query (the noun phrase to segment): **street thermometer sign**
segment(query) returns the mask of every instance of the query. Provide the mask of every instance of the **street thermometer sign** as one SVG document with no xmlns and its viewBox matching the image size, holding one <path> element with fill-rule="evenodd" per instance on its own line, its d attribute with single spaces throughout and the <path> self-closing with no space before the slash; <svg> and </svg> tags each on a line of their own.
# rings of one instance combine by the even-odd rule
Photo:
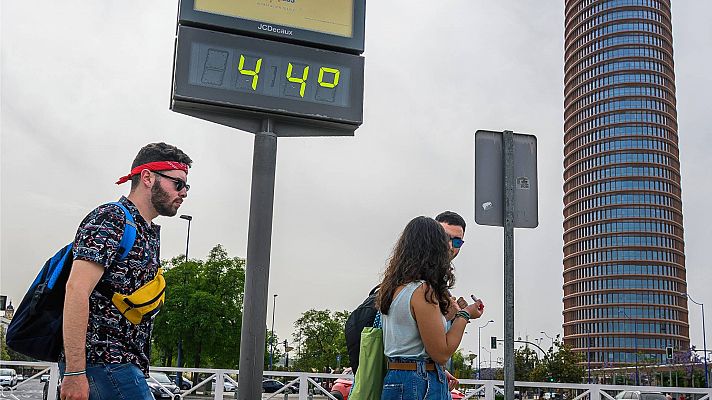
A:
<svg viewBox="0 0 712 400">
<path fill-rule="evenodd" d="M 261 398 L 266 319 L 276 166 L 277 138 L 284 136 L 351 136 L 363 121 L 364 57 L 365 0 L 180 0 L 170 106 L 173 111 L 243 130 L 255 134 L 241 336 L 240 343 L 240 400 Z"/>
<path fill-rule="evenodd" d="M 360 54 L 364 51 L 365 0 L 187 0 L 183 0 L 180 5 L 179 24 L 197 26 L 212 30 L 218 30 L 288 42 L 352 53 Z"/>
<path fill-rule="evenodd" d="M 273 122 L 273 132 L 279 136 L 333 136 L 352 135 L 362 122 L 364 58 L 356 54 L 363 50 L 363 37 L 365 0 L 261 0 L 243 1 L 183 0 L 180 6 L 174 65 L 171 110 L 255 133 L 262 129 L 262 122 L 269 119 Z"/>
</svg>

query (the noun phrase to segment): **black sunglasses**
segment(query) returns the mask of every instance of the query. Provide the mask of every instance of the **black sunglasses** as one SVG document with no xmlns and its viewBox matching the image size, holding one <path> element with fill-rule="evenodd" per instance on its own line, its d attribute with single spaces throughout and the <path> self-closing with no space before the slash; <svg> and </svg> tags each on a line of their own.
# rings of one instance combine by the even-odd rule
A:
<svg viewBox="0 0 712 400">
<path fill-rule="evenodd" d="M 455 248 L 457 249 L 461 248 L 465 241 L 461 238 L 457 237 L 451 237 L 450 239 L 452 243 L 453 248 Z"/>
<path fill-rule="evenodd" d="M 190 185 L 188 184 L 184 181 L 178 178 L 172 177 L 156 171 L 151 171 L 158 175 L 174 182 L 176 191 L 180 192 L 184 187 L 188 192 L 190 189 Z"/>
</svg>

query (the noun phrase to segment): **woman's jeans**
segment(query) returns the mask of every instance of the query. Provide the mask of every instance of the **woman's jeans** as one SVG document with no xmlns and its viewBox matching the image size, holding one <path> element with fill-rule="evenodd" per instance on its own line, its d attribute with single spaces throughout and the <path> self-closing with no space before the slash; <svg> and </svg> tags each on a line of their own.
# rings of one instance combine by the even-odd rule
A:
<svg viewBox="0 0 712 400">
<path fill-rule="evenodd" d="M 388 358 L 392 362 L 413 362 L 416 366 L 416 371 L 396 370 L 388 370 L 384 380 L 384 385 L 381 400 L 447 400 L 451 399 L 444 370 L 440 365 L 435 364 L 436 371 L 426 371 L 426 366 L 427 360 L 419 360 L 396 358 Z"/>
<path fill-rule="evenodd" d="M 136 365 L 129 363 L 125 364 L 109 364 L 105 365 L 97 364 L 87 364 L 86 369 L 86 374 L 89 385 L 89 400 L 153 400 L 152 394 L 142 371 Z M 64 375 L 65 363 L 59 363 L 60 375 Z"/>
</svg>

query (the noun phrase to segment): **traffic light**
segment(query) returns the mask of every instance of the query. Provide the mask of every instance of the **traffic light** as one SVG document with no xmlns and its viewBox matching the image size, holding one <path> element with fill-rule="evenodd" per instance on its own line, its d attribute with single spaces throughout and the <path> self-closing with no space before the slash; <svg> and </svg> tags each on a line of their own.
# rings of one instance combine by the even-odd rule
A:
<svg viewBox="0 0 712 400">
<path fill-rule="evenodd" d="M 666 347 L 666 355 L 668 360 L 671 360 L 673 357 L 673 347 Z"/>
<path fill-rule="evenodd" d="M 497 337 L 491 337 L 491 349 L 496 349 L 497 347 Z"/>
</svg>

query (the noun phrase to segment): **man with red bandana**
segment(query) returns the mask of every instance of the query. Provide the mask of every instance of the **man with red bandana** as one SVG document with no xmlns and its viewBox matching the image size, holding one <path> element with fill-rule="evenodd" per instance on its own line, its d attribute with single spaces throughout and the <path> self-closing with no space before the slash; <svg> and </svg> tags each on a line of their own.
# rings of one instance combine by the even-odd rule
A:
<svg viewBox="0 0 712 400">
<path fill-rule="evenodd" d="M 132 214 L 136 229 L 136 239 L 126 258 L 118 257 L 120 242 L 127 222 L 124 211 L 117 204 L 107 204 L 100 206 L 87 215 L 80 225 L 75 238 L 73 249 L 74 260 L 66 288 L 63 322 L 64 349 L 60 370 L 63 377 L 60 394 L 61 400 L 114 399 L 148 400 L 153 398 L 144 378 L 148 373 L 151 334 L 153 321 L 152 316 L 135 325 L 124 317 L 108 298 L 95 289 L 100 281 L 115 292 L 127 295 L 154 279 L 160 266 L 160 227 L 151 221 L 158 216 L 175 216 L 188 192 L 187 175 L 192 160 L 177 147 L 163 143 L 152 143 L 142 148 L 134 160 L 129 174 L 119 179 L 118 184 L 131 181 L 130 193 L 118 201 Z"/>
</svg>

